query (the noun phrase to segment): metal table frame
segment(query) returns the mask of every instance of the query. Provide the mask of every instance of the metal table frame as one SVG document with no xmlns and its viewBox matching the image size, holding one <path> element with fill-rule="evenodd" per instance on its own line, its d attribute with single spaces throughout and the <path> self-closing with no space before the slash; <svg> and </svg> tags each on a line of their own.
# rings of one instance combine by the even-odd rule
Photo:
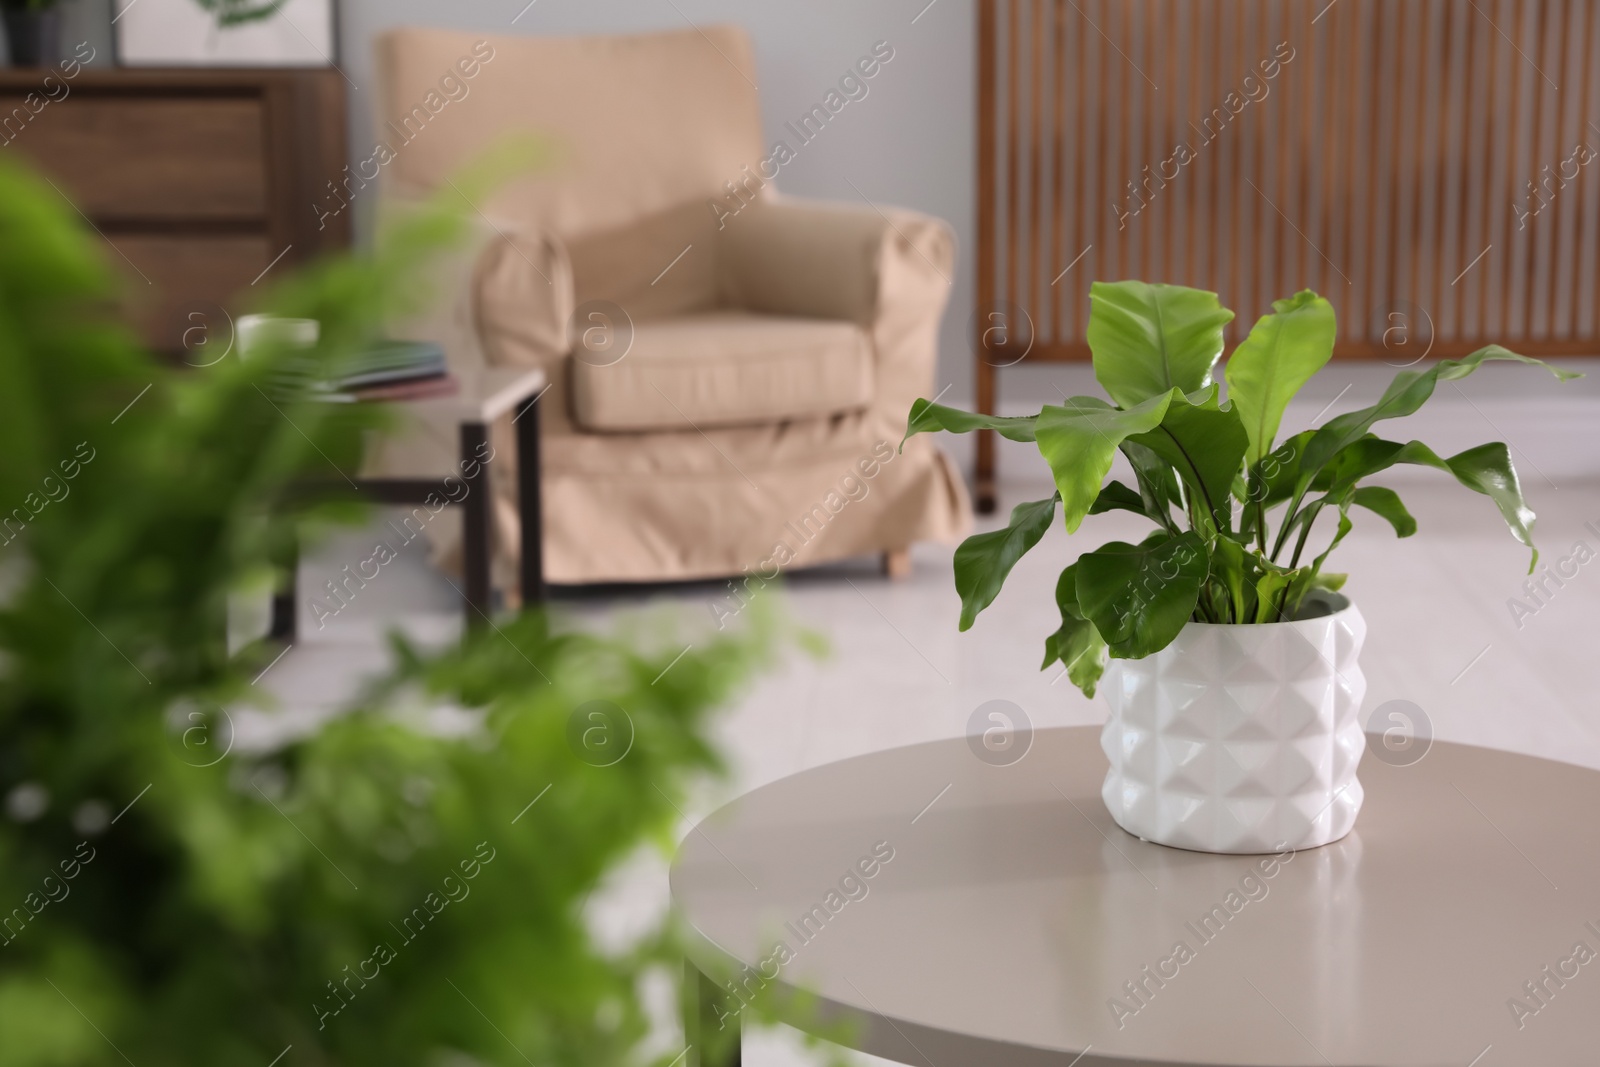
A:
<svg viewBox="0 0 1600 1067">
<path fill-rule="evenodd" d="M 416 479 L 389 477 L 348 479 L 360 494 L 375 503 L 391 505 L 419 505 L 439 496 L 463 510 L 463 604 L 467 629 L 487 624 L 491 619 L 494 542 L 489 462 L 477 460 L 487 447 L 490 428 L 500 405 L 487 403 L 470 410 L 464 408 L 459 420 L 458 439 L 460 479 L 468 490 L 458 502 L 445 489 L 446 479 Z M 521 522 L 521 593 L 524 606 L 542 603 L 548 595 L 543 573 L 539 414 L 537 404 L 546 387 L 543 375 L 536 372 L 491 371 L 463 387 L 499 384 L 516 396 L 513 418 L 518 462 L 518 491 Z M 285 577 L 273 600 L 270 636 L 293 641 L 297 628 L 298 552 L 285 564 Z"/>
</svg>

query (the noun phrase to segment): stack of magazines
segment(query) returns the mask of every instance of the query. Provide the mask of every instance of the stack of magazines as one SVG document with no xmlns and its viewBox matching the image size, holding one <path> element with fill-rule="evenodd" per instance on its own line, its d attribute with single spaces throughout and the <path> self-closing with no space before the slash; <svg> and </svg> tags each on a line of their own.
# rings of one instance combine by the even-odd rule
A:
<svg viewBox="0 0 1600 1067">
<path fill-rule="evenodd" d="M 410 400 L 455 394 L 459 385 L 448 372 L 444 352 L 436 343 L 418 341 L 386 340 L 376 343 L 364 353 L 344 365 L 341 377 L 330 383 L 332 391 L 341 399 L 360 400 Z"/>
</svg>

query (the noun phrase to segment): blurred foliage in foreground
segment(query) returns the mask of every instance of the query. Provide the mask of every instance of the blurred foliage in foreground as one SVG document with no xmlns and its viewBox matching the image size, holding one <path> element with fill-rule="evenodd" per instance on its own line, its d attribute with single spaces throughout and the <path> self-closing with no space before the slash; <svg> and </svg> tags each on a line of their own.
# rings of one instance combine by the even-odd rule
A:
<svg viewBox="0 0 1600 1067">
<path fill-rule="evenodd" d="M 769 618 L 742 635 L 705 637 L 641 652 L 616 639 L 562 631 L 532 613 L 439 655 L 397 645 L 400 666 L 357 707 L 313 734 L 270 752 L 233 751 L 227 707 L 245 701 L 276 650 L 262 646 L 230 659 L 224 638 L 227 591 L 283 552 L 296 525 L 360 515 L 353 502 L 306 505 L 288 487 L 356 467 L 363 433 L 379 418 L 372 406 L 318 403 L 282 389 L 284 360 L 309 358 L 327 372 L 377 334 L 379 324 L 425 297 L 417 268 L 463 235 L 464 220 L 441 206 L 408 217 L 374 258 L 333 261 L 281 286 L 269 303 L 276 313 L 320 319 L 323 342 L 309 356 L 278 352 L 183 372 L 153 361 L 109 311 L 116 288 L 96 246 L 55 191 L 26 173 L 0 165 L 0 513 L 0 718 L 0 1066 L 469 1064 L 610 1065 L 674 1061 L 681 1047 L 641 1051 L 649 1026 L 638 983 L 656 965 L 679 974 L 672 933 L 663 925 L 622 949 L 597 943 L 581 913 L 608 871 L 644 844 L 668 843 L 688 785 L 719 763 L 707 739 L 708 715 L 770 658 L 781 636 Z M 574 710 L 593 700 L 625 708 L 636 735 L 621 762 L 597 768 L 569 740 Z M 471 708 L 482 728 L 441 739 L 395 707 Z"/>
</svg>

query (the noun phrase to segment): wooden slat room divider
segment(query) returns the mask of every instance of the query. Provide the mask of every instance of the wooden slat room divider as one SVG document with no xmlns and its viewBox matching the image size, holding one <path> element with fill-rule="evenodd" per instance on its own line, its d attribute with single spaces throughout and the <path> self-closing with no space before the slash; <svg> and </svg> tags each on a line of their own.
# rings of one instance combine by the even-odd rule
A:
<svg viewBox="0 0 1600 1067">
<path fill-rule="evenodd" d="M 1135 277 L 1213 289 L 1238 313 L 1229 341 L 1236 343 L 1274 299 L 1310 287 L 1332 299 L 1341 320 L 1337 356 L 1396 362 L 1462 354 L 1492 340 L 1537 355 L 1600 353 L 1596 308 L 1600 207 L 1600 2 L 1573 0 L 978 0 L 977 392 L 980 410 L 994 411 L 997 370 L 1023 360 L 1084 360 L 1089 281 Z M 979 438 L 978 498 L 992 508 L 995 443 Z"/>
</svg>

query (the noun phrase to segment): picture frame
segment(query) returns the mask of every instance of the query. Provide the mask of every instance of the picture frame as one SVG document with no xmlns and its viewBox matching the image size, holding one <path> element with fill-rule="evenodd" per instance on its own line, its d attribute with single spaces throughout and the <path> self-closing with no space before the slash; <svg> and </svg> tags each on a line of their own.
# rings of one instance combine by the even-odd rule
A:
<svg viewBox="0 0 1600 1067">
<path fill-rule="evenodd" d="M 127 67 L 329 67 L 338 62 L 337 0 L 283 0 L 275 5 L 269 0 L 220 0 L 208 7 L 199 0 L 114 0 L 113 30 L 118 64 Z M 234 9 L 254 16 L 227 26 L 216 8 Z"/>
</svg>

